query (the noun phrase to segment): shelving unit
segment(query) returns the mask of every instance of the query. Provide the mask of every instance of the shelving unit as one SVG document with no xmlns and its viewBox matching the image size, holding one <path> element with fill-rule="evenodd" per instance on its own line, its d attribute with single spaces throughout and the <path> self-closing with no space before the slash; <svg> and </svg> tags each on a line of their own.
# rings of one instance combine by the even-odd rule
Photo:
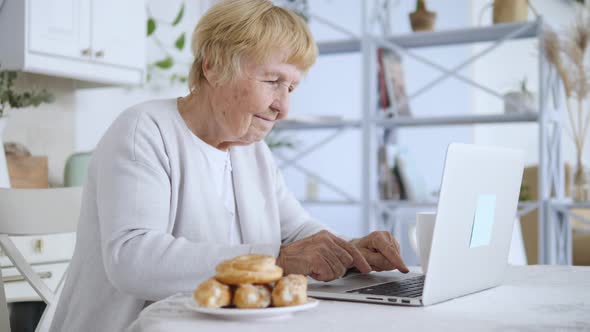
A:
<svg viewBox="0 0 590 332">
<path fill-rule="evenodd" d="M 538 209 L 539 220 L 539 262 L 547 264 L 567 263 L 567 255 L 562 255 L 567 238 L 561 223 L 556 222 L 563 207 L 555 205 L 551 198 L 554 192 L 559 200 L 564 198 L 564 174 L 560 148 L 561 132 L 561 109 L 550 109 L 548 99 L 551 89 L 556 89 L 558 85 L 557 76 L 543 57 L 542 18 L 530 22 L 495 25 L 491 26 L 409 34 L 384 38 L 371 34 L 367 17 L 369 0 L 365 0 L 363 4 L 362 21 L 363 35 L 356 37 L 344 27 L 337 28 L 351 37 L 347 40 L 323 42 L 318 45 L 321 55 L 361 52 L 363 81 L 362 88 L 363 112 L 359 121 L 341 121 L 321 123 L 285 123 L 277 127 L 281 130 L 333 129 L 336 133 L 290 160 L 279 154 L 279 158 L 288 161 L 282 165 L 295 166 L 298 159 L 330 141 L 345 130 L 356 129 L 362 132 L 362 184 L 361 197 L 356 199 L 311 171 L 300 167 L 299 171 L 315 176 L 345 198 L 343 202 L 338 201 L 324 202 L 328 204 L 361 204 L 366 231 L 383 229 L 385 225 L 378 219 L 383 212 L 393 215 L 400 209 L 436 208 L 435 202 L 381 201 L 377 195 L 376 139 L 379 130 L 387 129 L 400 130 L 408 127 L 524 123 L 538 123 L 539 154 L 538 201 L 519 203 L 519 216 Z M 502 98 L 501 94 L 459 74 L 460 70 L 509 40 L 531 38 L 538 40 L 539 81 L 538 106 L 536 112 L 516 114 L 457 115 L 437 117 L 402 117 L 391 119 L 377 117 L 376 56 L 378 48 L 389 48 L 441 72 L 439 76 L 410 96 L 408 101 L 449 77 L 457 79 L 497 97 Z M 446 68 L 413 52 L 415 48 L 470 44 L 488 42 L 489 46 L 453 68 Z M 312 201 L 307 204 L 321 204 L 321 201 Z"/>
</svg>

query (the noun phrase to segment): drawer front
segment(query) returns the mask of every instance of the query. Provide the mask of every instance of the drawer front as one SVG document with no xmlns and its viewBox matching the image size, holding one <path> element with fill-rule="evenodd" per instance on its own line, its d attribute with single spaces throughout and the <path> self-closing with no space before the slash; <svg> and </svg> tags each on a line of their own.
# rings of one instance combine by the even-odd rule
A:
<svg viewBox="0 0 590 332">
<path fill-rule="evenodd" d="M 64 234 L 58 234 L 38 236 L 19 236 L 11 237 L 11 239 L 24 257 L 26 261 L 32 264 L 70 260 L 73 254 L 75 243 L 75 233 L 66 233 Z M 0 266 L 5 267 L 13 267 L 12 263 L 4 253 L 0 253 Z"/>
<path fill-rule="evenodd" d="M 41 299 L 27 281 L 15 281 L 21 277 L 20 273 L 14 268 L 2 268 L 2 278 L 5 280 L 4 285 L 7 302 L 41 301 Z M 68 263 L 59 263 L 57 264 L 45 264 L 33 266 L 33 270 L 42 276 L 42 280 L 47 284 L 50 289 L 54 291 L 67 268 Z"/>
</svg>

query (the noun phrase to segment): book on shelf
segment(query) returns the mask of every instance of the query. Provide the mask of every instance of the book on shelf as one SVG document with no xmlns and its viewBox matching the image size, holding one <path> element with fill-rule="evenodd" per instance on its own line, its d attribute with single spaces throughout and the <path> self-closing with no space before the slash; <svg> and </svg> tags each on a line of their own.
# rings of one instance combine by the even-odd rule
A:
<svg viewBox="0 0 590 332">
<path fill-rule="evenodd" d="M 378 51 L 378 78 L 379 100 L 379 107 L 387 113 L 389 117 L 406 116 L 411 116 L 411 113 L 406 92 L 404 74 L 401 56 L 396 52 L 392 50 L 379 48 Z"/>
<path fill-rule="evenodd" d="M 378 88 L 379 108 L 384 111 L 386 111 L 390 105 L 390 101 L 388 96 L 387 91 L 384 74 L 383 65 L 383 49 L 379 48 L 377 51 L 378 61 L 377 60 L 378 76 Z"/>
<path fill-rule="evenodd" d="M 400 170 L 399 172 L 399 167 L 396 163 L 391 170 L 391 171 L 393 179 L 394 185 L 397 189 L 397 195 L 394 195 L 394 199 L 407 200 L 408 198 L 405 186 L 401 179 Z"/>
<path fill-rule="evenodd" d="M 415 163 L 408 150 L 402 147 L 387 145 L 380 145 L 378 152 L 378 176 L 379 193 L 380 199 L 387 200 L 407 200 L 417 202 L 428 202 L 432 201 L 432 197 L 428 192 L 424 179 L 420 173 Z"/>
<path fill-rule="evenodd" d="M 378 149 L 378 179 L 379 195 L 380 199 L 384 200 L 388 200 L 401 199 L 400 194 L 400 189 L 397 181 L 394 174 L 391 170 L 393 169 L 390 165 L 390 161 L 388 147 L 387 145 L 381 145 Z"/>
<path fill-rule="evenodd" d="M 395 146 L 383 144 L 378 149 L 378 175 L 379 197 L 383 200 L 402 200 L 407 199 L 407 194 L 400 176 L 398 166 L 396 163 L 396 148 Z"/>
</svg>

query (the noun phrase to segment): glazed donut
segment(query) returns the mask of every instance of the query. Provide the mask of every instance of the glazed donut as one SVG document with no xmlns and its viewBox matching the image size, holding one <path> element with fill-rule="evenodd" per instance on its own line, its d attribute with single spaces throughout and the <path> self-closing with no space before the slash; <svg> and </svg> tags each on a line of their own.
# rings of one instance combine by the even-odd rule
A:
<svg viewBox="0 0 590 332">
<path fill-rule="evenodd" d="M 307 303 L 307 280 L 305 276 L 297 274 L 291 274 L 280 279 L 276 284 L 272 292 L 272 304 L 276 307 L 291 306 L 303 304 Z"/>
<path fill-rule="evenodd" d="M 233 303 L 236 307 L 241 308 L 265 308 L 269 306 L 271 302 L 271 292 L 267 285 L 240 284 L 234 294 Z"/>
<path fill-rule="evenodd" d="M 193 295 L 195 300 L 200 306 L 210 308 L 218 308 L 230 305 L 232 297 L 230 287 L 219 282 L 213 278 L 211 278 L 200 284 L 194 292 Z"/>
<path fill-rule="evenodd" d="M 236 285 L 249 283 L 254 284 L 265 284 L 274 282 L 281 278 L 283 272 L 282 268 L 275 265 L 275 258 L 267 255 L 253 254 L 249 254 L 236 257 L 232 259 L 221 262 L 216 268 L 216 279 L 221 282 L 228 285 Z"/>
</svg>

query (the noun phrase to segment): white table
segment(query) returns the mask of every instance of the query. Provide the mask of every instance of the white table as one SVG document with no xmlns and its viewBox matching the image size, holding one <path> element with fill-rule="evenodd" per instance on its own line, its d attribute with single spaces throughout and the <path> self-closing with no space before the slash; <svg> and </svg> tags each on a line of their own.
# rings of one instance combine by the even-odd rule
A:
<svg viewBox="0 0 590 332">
<path fill-rule="evenodd" d="M 242 321 L 227 321 L 190 311 L 185 304 L 192 294 L 179 294 L 153 304 L 144 309 L 137 320 L 130 326 L 129 331 L 137 332 L 176 331 L 174 332 L 195 331 L 285 332 L 292 331 L 406 331 L 410 330 L 445 331 L 449 330 L 480 331 L 485 330 L 512 331 L 521 330 L 542 331 L 565 330 L 590 330 L 590 267 L 554 266 L 523 266 L 509 268 L 504 284 L 496 288 L 427 307 L 407 307 L 322 300 L 318 307 L 303 312 L 295 313 L 292 317 L 280 320 Z"/>
</svg>

